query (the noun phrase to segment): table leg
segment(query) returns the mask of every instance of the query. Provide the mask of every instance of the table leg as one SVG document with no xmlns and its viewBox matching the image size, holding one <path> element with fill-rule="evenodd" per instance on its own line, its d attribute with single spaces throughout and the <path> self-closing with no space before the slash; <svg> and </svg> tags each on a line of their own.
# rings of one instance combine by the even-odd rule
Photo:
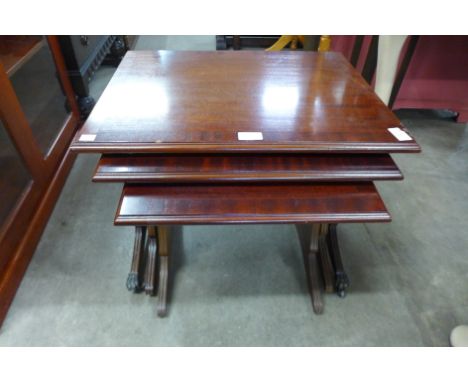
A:
<svg viewBox="0 0 468 382">
<path fill-rule="evenodd" d="M 340 252 L 337 236 L 337 224 L 330 224 L 329 226 L 327 238 L 329 251 L 332 259 L 335 271 L 335 289 L 339 297 L 345 297 L 346 293 L 346 290 L 349 286 L 349 280 L 347 275 L 345 272 Z"/>
<path fill-rule="evenodd" d="M 307 235 L 304 237 L 302 233 L 302 227 L 296 224 L 296 226 L 303 250 L 303 256 L 308 286 L 314 312 L 317 314 L 323 313 L 323 303 L 321 289 L 321 280 L 319 258 L 318 260 L 319 252 L 318 242 L 319 240 L 321 228 L 319 224 L 306 225 L 308 230 Z"/>
<path fill-rule="evenodd" d="M 151 295 L 155 294 L 156 275 L 157 259 L 157 241 L 155 227 L 148 227 L 148 243 L 146 263 L 145 276 L 144 285 L 145 293 Z"/>
<path fill-rule="evenodd" d="M 328 224 L 321 224 L 320 234 L 318 244 L 318 249 L 321 267 L 323 280 L 324 284 L 324 289 L 326 293 L 333 293 L 335 290 L 335 272 L 328 248 L 327 238 L 328 230 Z"/>
<path fill-rule="evenodd" d="M 166 226 L 158 226 L 157 229 L 158 249 L 159 267 L 159 282 L 158 291 L 157 314 L 160 317 L 164 317 L 167 312 L 167 297 L 169 262 L 169 228 Z"/>
<path fill-rule="evenodd" d="M 128 290 L 136 293 L 141 291 L 141 271 L 143 263 L 145 239 L 146 233 L 146 227 L 140 226 L 135 226 L 135 237 L 133 254 L 131 268 L 129 273 L 126 284 Z"/>
</svg>

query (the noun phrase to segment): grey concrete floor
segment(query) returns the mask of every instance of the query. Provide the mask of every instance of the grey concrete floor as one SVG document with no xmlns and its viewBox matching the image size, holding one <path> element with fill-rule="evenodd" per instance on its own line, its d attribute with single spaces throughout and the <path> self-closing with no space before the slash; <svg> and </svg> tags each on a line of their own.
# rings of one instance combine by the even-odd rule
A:
<svg viewBox="0 0 468 382">
<path fill-rule="evenodd" d="M 184 226 L 174 230 L 173 276 L 168 318 L 156 318 L 156 300 L 143 294 L 132 294 L 126 291 L 125 282 L 131 259 L 133 229 L 111 225 L 122 186 L 115 184 L 92 184 L 91 177 L 99 156 L 80 154 L 73 168 L 2 328 L 0 332 L 0 346 L 23 346 L 198 346 L 210 345 L 233 346 L 447 346 L 451 329 L 459 323 L 468 323 L 468 223 L 468 126 L 412 113 L 399 113 L 402 120 L 421 145 L 424 152 L 414 155 L 393 155 L 406 177 L 403 182 L 379 182 L 378 188 L 394 220 L 388 224 L 351 224 L 339 226 L 339 236 L 344 262 L 352 283 L 347 298 L 325 295 L 325 313 L 321 316 L 314 316 L 307 291 L 301 253 L 293 225 L 215 226 Z M 97 98 L 113 72 L 113 68 L 102 68 L 91 85 Z M 172 40 L 187 41 L 182 36 L 154 38 L 157 48 L 189 48 L 188 44 L 168 45 Z M 194 37 L 196 49 L 214 49 L 214 37 Z M 152 46 L 150 37 L 141 38 L 136 48 Z"/>
</svg>

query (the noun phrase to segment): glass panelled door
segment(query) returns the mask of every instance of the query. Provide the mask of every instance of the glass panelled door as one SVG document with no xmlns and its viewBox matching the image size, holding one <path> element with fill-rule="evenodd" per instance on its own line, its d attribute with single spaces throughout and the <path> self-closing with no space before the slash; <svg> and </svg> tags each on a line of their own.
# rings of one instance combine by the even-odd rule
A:
<svg viewBox="0 0 468 382">
<path fill-rule="evenodd" d="M 52 54 L 46 38 L 42 36 L 24 36 L 24 41 L 16 36 L 12 36 L 9 42 L 10 55 L 17 55 L 18 59 L 7 71 L 17 98 L 28 121 L 36 142 L 45 157 L 48 153 L 64 125 L 69 115 L 66 99 L 58 78 Z"/>
</svg>

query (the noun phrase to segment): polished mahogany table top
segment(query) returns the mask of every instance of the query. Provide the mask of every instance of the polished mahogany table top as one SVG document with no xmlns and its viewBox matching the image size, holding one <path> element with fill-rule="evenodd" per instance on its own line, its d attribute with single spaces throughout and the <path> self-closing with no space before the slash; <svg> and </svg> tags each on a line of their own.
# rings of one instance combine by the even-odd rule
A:
<svg viewBox="0 0 468 382">
<path fill-rule="evenodd" d="M 123 153 L 173 153 L 278 152 L 337 153 L 419 152 L 420 148 L 414 140 L 400 141 L 387 130 L 393 127 L 403 127 L 398 119 L 382 102 L 360 75 L 341 54 L 332 52 L 292 52 L 232 51 L 197 52 L 169 51 L 129 51 L 126 55 L 89 117 L 72 144 L 72 149 L 82 152 Z M 254 136 L 247 136 L 247 140 L 239 140 L 239 133 L 254 132 Z"/>
<path fill-rule="evenodd" d="M 360 222 L 387 222 L 392 219 L 372 182 L 360 182 L 358 183 L 316 183 L 256 184 L 247 186 L 243 183 L 233 184 L 162 184 L 156 185 L 134 184 L 125 184 L 114 221 L 115 225 L 200 224 L 276 223 L 327 223 Z"/>
<path fill-rule="evenodd" d="M 284 155 L 262 154 L 141 154 L 104 154 L 100 158 L 92 181 L 99 182 L 155 183 L 190 183 L 199 182 L 208 183 L 221 182 L 225 183 L 240 182 L 344 182 L 387 180 L 400 180 L 404 177 L 389 154 L 366 154 L 357 155 L 335 154 L 322 155 L 312 154 L 290 154 Z"/>
</svg>

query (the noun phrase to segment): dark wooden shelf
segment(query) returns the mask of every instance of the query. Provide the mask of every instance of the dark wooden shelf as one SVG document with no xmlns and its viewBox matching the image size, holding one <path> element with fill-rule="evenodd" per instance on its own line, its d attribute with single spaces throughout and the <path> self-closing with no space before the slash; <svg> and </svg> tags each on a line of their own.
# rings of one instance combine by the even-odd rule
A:
<svg viewBox="0 0 468 382">
<path fill-rule="evenodd" d="M 353 222 L 383 222 L 390 221 L 390 216 L 373 183 L 369 182 L 362 183 L 330 184 L 305 184 L 301 183 L 287 184 L 244 184 L 224 185 L 220 184 L 164 185 L 125 185 L 115 219 L 115 225 L 199 224 L 269 223 L 330 223 Z"/>
<path fill-rule="evenodd" d="M 329 182 L 387 180 L 402 180 L 403 176 L 390 156 L 386 154 L 378 155 L 305 155 L 249 155 L 244 156 L 236 155 L 103 155 L 99 162 L 92 181 L 101 182 L 153 183 L 204 182 L 223 182 L 314 181 Z"/>
<path fill-rule="evenodd" d="M 43 36 L 0 36 L 0 62 L 2 63 L 7 74 L 10 77 L 45 45 L 45 40 Z"/>
</svg>

